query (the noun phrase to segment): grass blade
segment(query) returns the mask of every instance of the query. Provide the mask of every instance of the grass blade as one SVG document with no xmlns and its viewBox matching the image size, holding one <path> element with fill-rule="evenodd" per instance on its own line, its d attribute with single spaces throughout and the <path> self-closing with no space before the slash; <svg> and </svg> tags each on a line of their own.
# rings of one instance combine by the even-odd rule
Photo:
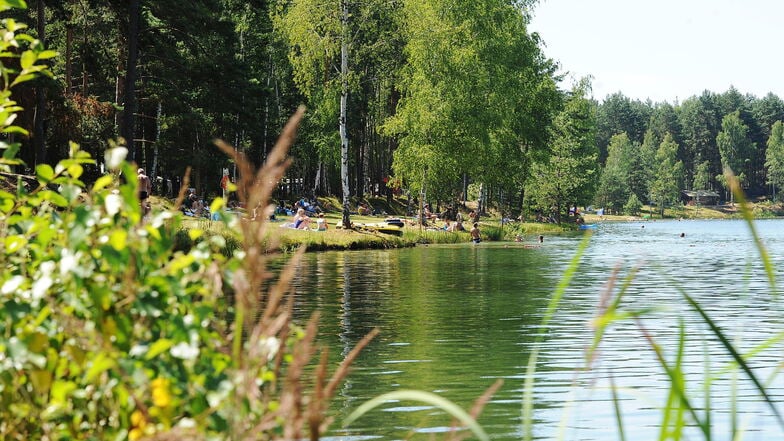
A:
<svg viewBox="0 0 784 441">
<path fill-rule="evenodd" d="M 711 408 L 712 410 L 711 393 L 712 382 L 711 375 L 710 353 L 705 340 L 703 337 L 702 341 L 704 361 L 704 366 L 705 370 L 703 375 L 706 380 L 703 383 L 705 421 L 708 427 L 712 427 Z M 735 398 L 733 396 L 733 404 Z"/>
<path fill-rule="evenodd" d="M 784 428 L 784 420 L 765 388 L 757 378 L 742 355 L 737 351 L 724 334 L 716 323 L 712 320 L 698 303 L 690 296 L 682 290 L 678 289 L 687 301 L 700 315 L 716 337 L 739 365 L 753 383 L 768 405 L 776 417 L 781 427 Z"/>
<path fill-rule="evenodd" d="M 725 174 L 730 185 L 731 190 L 733 194 L 738 201 L 740 205 L 742 215 L 748 226 L 761 257 L 770 285 L 775 293 L 775 273 L 773 265 L 769 255 L 761 239 L 756 230 L 754 223 L 754 216 L 737 179 L 729 170 L 725 170 Z"/>
<path fill-rule="evenodd" d="M 563 276 L 559 282 L 545 312 L 541 325 L 541 331 L 535 343 L 528 362 L 526 370 L 522 408 L 523 420 L 523 439 L 529 441 L 532 439 L 533 411 L 533 399 L 534 377 L 540 346 L 550 320 L 551 320 L 559 303 L 575 274 L 582 256 L 584 253 L 590 241 L 591 234 L 586 234 L 585 238 L 581 241 L 574 256 L 571 261 Z"/>
<path fill-rule="evenodd" d="M 637 319 L 638 325 L 641 331 L 653 350 L 660 364 L 669 378 L 670 383 L 672 386 L 672 390 L 678 397 L 681 401 L 682 405 L 687 409 L 695 422 L 703 433 L 706 439 L 710 439 L 710 433 L 709 429 L 706 425 L 705 421 L 702 421 L 694 408 L 691 404 L 679 378 L 679 374 L 674 369 L 670 367 L 663 355 L 661 348 L 643 326 L 639 319 Z"/>
<path fill-rule="evenodd" d="M 684 407 L 684 403 L 680 400 L 678 390 L 685 391 L 685 382 L 682 367 L 685 342 L 685 328 L 681 321 L 679 328 L 679 337 L 677 354 L 675 363 L 673 367 L 673 371 L 675 375 L 675 380 L 671 381 L 671 387 L 667 399 L 667 403 L 664 409 L 659 439 L 661 441 L 669 439 L 680 439 L 682 435 Z"/>
<path fill-rule="evenodd" d="M 620 441 L 624 441 L 626 440 L 624 428 L 622 419 L 622 415 L 620 407 L 620 401 L 618 395 L 617 390 L 612 372 L 609 373 L 611 385 L 611 389 L 613 401 L 614 413 L 615 411 L 617 425 L 619 436 Z"/>
<path fill-rule="evenodd" d="M 400 400 L 409 400 L 423 402 L 437 407 L 446 412 L 462 423 L 473 432 L 476 437 L 482 441 L 489 441 L 489 437 L 479 424 L 471 416 L 458 406 L 452 402 L 435 394 L 423 391 L 413 390 L 401 390 L 383 394 L 372 399 L 364 403 L 352 412 L 344 421 L 343 426 L 346 427 L 366 413 L 386 402 Z"/>
</svg>

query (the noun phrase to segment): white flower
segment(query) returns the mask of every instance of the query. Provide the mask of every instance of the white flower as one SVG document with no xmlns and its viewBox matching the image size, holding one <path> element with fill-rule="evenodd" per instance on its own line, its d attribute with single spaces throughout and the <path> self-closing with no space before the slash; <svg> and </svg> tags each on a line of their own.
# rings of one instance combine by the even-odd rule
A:
<svg viewBox="0 0 784 441">
<path fill-rule="evenodd" d="M 124 147 L 115 147 L 117 148 L 108 149 L 105 154 L 105 160 L 107 168 L 111 170 L 115 170 L 120 166 L 127 156 L 128 152 L 128 149 Z"/>
<path fill-rule="evenodd" d="M 6 281 L 0 289 L 1 294 L 11 294 L 17 291 L 23 282 L 25 278 L 20 275 L 15 275 Z"/>
<path fill-rule="evenodd" d="M 32 290 L 32 298 L 37 300 L 43 298 L 47 290 L 52 286 L 53 282 L 52 278 L 48 275 L 40 277 L 33 285 Z"/>
<path fill-rule="evenodd" d="M 177 427 L 184 428 L 188 428 L 188 429 L 196 427 L 196 424 L 194 420 L 186 417 L 179 421 L 176 425 Z"/>
<path fill-rule="evenodd" d="M 170 352 L 173 357 L 178 358 L 185 360 L 192 360 L 196 358 L 199 354 L 199 349 L 196 345 L 192 345 L 184 342 L 181 342 L 171 348 Z"/>
<path fill-rule="evenodd" d="M 72 254 L 69 249 L 63 249 L 61 253 L 60 266 L 60 274 L 64 277 L 75 270 L 77 267 L 78 260 L 76 255 Z"/>
<path fill-rule="evenodd" d="M 47 276 L 52 274 L 56 268 L 56 263 L 53 261 L 46 261 L 41 263 L 40 267 L 40 271 L 42 274 Z"/>
<path fill-rule="evenodd" d="M 132 347 L 129 352 L 129 355 L 133 357 L 138 357 L 146 354 L 148 349 L 148 345 L 137 344 Z"/>
<path fill-rule="evenodd" d="M 105 204 L 107 213 L 111 216 L 113 216 L 119 212 L 122 205 L 122 197 L 118 194 L 108 194 L 105 200 Z"/>
</svg>

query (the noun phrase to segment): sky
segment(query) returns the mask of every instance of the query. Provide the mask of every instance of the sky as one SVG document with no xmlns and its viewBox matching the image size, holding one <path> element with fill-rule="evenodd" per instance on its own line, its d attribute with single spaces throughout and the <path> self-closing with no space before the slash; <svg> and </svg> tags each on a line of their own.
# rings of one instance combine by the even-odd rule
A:
<svg viewBox="0 0 784 441">
<path fill-rule="evenodd" d="M 723 94 L 733 85 L 741 94 L 751 94 L 761 98 L 771 92 L 784 99 L 784 0 L 540 0 L 533 10 L 533 18 L 528 30 L 538 32 L 543 42 L 545 55 L 560 63 L 560 73 L 568 74 L 561 86 L 567 89 L 578 79 L 590 75 L 592 79 L 593 97 L 602 102 L 608 95 L 619 92 L 630 98 L 645 101 L 679 103 L 706 90 Z"/>
</svg>

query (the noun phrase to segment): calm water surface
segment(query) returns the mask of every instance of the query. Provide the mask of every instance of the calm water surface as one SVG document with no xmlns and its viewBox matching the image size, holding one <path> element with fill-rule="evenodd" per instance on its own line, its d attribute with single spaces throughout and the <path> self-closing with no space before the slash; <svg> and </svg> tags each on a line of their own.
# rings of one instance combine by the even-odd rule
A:
<svg viewBox="0 0 784 441">
<path fill-rule="evenodd" d="M 656 440 L 669 384 L 640 326 L 661 344 L 672 362 L 681 322 L 686 330 L 688 348 L 684 356 L 688 388 L 698 408 L 705 405 L 703 390 L 706 367 L 716 373 L 710 401 L 714 439 L 728 440 L 733 375 L 722 370 L 729 359 L 682 297 L 680 289 L 695 297 L 735 343 L 747 351 L 782 330 L 782 299 L 771 290 L 747 225 L 740 221 L 660 221 L 601 224 L 593 233 L 578 274 L 570 285 L 548 330 L 539 327 L 551 296 L 583 235 L 548 237 L 540 248 L 513 243 L 494 243 L 427 246 L 403 250 L 312 253 L 306 255 L 296 281 L 298 321 L 302 322 L 315 311 L 321 312 L 320 338 L 336 364 L 371 328 L 380 327 L 381 333 L 361 355 L 331 408 L 338 421 L 330 435 L 334 440 L 443 438 L 451 420 L 437 409 L 415 402 L 391 402 L 369 413 L 345 430 L 338 423 L 357 406 L 381 393 L 403 389 L 432 391 L 466 408 L 499 378 L 504 384 L 487 405 L 478 421 L 494 440 L 522 440 L 521 413 L 524 374 L 533 343 L 545 331 L 536 374 L 534 436 L 540 439 L 619 440 L 608 378 L 618 385 L 627 439 Z M 620 308 L 625 311 L 644 311 L 640 325 L 628 319 L 612 326 L 602 342 L 598 357 L 587 371 L 584 352 L 593 339 L 591 322 L 615 270 L 622 279 L 634 268 L 638 271 Z M 735 388 L 746 440 L 784 439 L 784 431 L 742 373 Z M 769 381 L 771 395 L 778 402 L 784 401 L 784 380 L 776 373 L 784 359 L 781 343 L 760 352 L 750 363 L 761 381 Z M 769 220 L 755 223 L 775 266 L 778 280 L 784 251 L 784 220 Z M 695 429 L 689 439 L 703 439 Z"/>
</svg>

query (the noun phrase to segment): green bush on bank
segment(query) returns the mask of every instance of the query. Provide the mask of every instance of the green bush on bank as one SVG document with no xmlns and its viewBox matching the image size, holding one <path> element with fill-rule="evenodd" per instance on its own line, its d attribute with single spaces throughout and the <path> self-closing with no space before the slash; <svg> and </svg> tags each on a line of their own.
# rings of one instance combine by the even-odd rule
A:
<svg viewBox="0 0 784 441">
<path fill-rule="evenodd" d="M 102 177 L 88 190 L 80 180 L 84 165 L 95 162 L 88 155 L 72 145 L 70 157 L 55 167 L 37 166 L 38 187 L 29 191 L 19 185 L 15 194 L 1 193 L 3 272 L 0 284 L 0 355 L 0 384 L 0 436 L 4 439 L 135 438 L 175 429 L 206 434 L 227 432 L 233 406 L 227 406 L 234 385 L 231 376 L 232 363 L 224 336 L 229 330 L 227 295 L 238 262 L 219 253 L 225 244 L 216 238 L 197 243 L 186 253 L 173 251 L 180 225 L 179 217 L 164 211 L 143 224 L 134 179 L 122 184 L 117 173 Z M 107 163 L 128 176 L 135 176 L 133 166 L 121 161 L 124 148 L 109 150 Z M 192 240 L 200 236 L 197 230 L 189 231 Z"/>
<path fill-rule="evenodd" d="M 16 440 L 129 439 L 300 439 L 307 432 L 316 437 L 327 429 L 326 404 L 347 370 L 344 365 L 328 379 L 325 364 L 315 371 L 311 390 L 303 385 L 307 365 L 315 351 L 316 317 L 304 329 L 294 325 L 284 300 L 290 276 L 270 283 L 255 234 L 245 234 L 230 243 L 220 234 L 206 234 L 199 227 L 184 229 L 181 214 L 163 210 L 143 220 L 134 165 L 125 161 L 127 149 L 116 145 L 106 151 L 105 164 L 110 172 L 89 186 L 81 180 L 86 166 L 97 162 L 73 143 L 67 158 L 53 167 L 42 163 L 35 167 L 35 183 L 13 179 L 12 167 L 25 165 L 17 157 L 20 144 L 1 141 L 0 236 L 0 439 Z M 6 134 L 27 132 L 11 124 L 20 108 L 11 99 L 10 88 L 47 71 L 40 61 L 54 56 L 31 37 L 16 33 L 24 27 L 6 18 L 1 45 L 5 58 L 18 52 L 19 68 L 16 72 L 4 66 L 0 110 L 0 130 Z M 257 185 L 252 178 L 245 184 L 258 190 L 257 202 L 265 204 L 270 178 Z M 284 156 L 292 135 L 269 154 L 277 158 Z M 282 160 L 269 167 L 275 176 L 282 176 Z M 301 113 L 283 132 L 292 133 L 301 117 Z M 18 2 L 0 1 L 0 11 Z M 210 209 L 220 210 L 222 202 L 219 198 Z M 288 267 L 296 265 L 296 254 Z"/>
</svg>

